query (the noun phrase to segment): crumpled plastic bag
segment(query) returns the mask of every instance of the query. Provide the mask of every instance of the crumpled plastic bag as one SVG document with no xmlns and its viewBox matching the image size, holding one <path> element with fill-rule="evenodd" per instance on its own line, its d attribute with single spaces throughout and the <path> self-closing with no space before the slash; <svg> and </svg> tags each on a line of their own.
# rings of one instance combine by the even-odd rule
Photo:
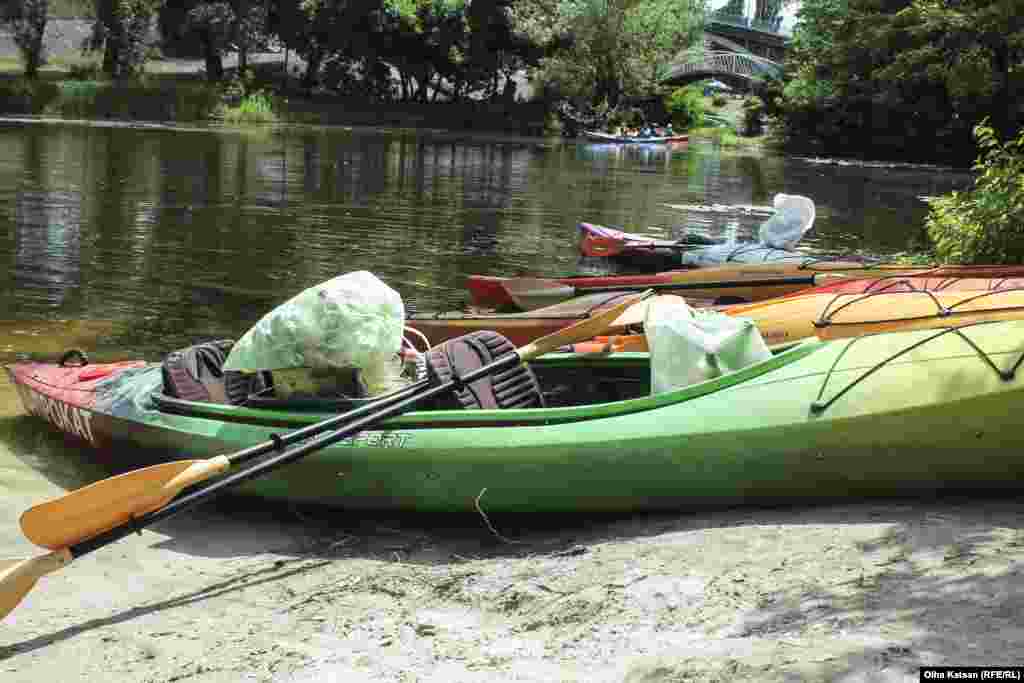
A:
<svg viewBox="0 0 1024 683">
<path fill-rule="evenodd" d="M 674 296 L 660 296 L 650 301 L 645 315 L 644 330 L 650 354 L 651 376 L 651 393 L 656 394 L 685 387 L 736 371 L 767 359 L 772 355 L 757 328 L 751 320 L 727 315 L 712 310 L 695 310 L 688 306 L 682 298 Z"/>
<path fill-rule="evenodd" d="M 399 294 L 367 270 L 342 275 L 307 289 L 269 312 L 238 340 L 232 348 L 223 369 L 247 372 L 301 368 L 321 369 L 354 367 L 361 369 L 372 394 L 377 392 L 374 386 L 392 373 L 391 369 L 402 342 L 405 314 L 404 305 Z"/>
<path fill-rule="evenodd" d="M 814 202 L 807 197 L 796 195 L 775 194 L 773 202 L 776 212 L 759 227 L 759 241 L 765 246 L 778 249 L 792 249 L 813 226 L 816 214 Z"/>
</svg>

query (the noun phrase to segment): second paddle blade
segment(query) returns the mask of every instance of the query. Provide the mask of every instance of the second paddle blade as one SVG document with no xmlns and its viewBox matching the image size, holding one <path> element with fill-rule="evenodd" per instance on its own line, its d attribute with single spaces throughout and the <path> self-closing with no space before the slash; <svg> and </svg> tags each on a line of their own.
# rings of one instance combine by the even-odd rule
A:
<svg viewBox="0 0 1024 683">
<path fill-rule="evenodd" d="M 533 310 L 565 301 L 576 296 L 576 288 L 566 285 L 554 280 L 539 278 L 517 278 L 505 281 L 502 285 L 516 306 L 525 311 Z"/>
<path fill-rule="evenodd" d="M 0 559 L 0 619 L 6 617 L 22 600 L 42 576 L 57 570 L 69 563 L 72 559 L 70 552 L 66 550 L 62 550 L 33 558 Z"/>
<path fill-rule="evenodd" d="M 188 485 L 201 481 L 229 467 L 228 459 L 222 456 L 208 460 L 181 460 L 136 470 L 100 481 L 29 509 L 21 516 L 20 522 L 24 535 L 35 544 L 53 550 L 70 546 L 128 522 L 134 517 L 162 507 Z"/>
</svg>

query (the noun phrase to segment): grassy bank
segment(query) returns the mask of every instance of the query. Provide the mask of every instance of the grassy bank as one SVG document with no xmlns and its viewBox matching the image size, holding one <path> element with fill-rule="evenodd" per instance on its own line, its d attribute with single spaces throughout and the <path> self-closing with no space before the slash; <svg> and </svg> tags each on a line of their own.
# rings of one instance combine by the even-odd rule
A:
<svg viewBox="0 0 1024 683">
<path fill-rule="evenodd" d="M 51 60 L 36 82 L 26 82 L 21 76 L 22 67 L 18 59 L 0 59 L 0 114 L 60 116 L 74 118 L 195 122 L 217 120 L 236 124 L 287 123 L 382 126 L 506 132 L 524 135 L 544 135 L 546 108 L 540 103 L 509 103 L 473 102 L 428 104 L 408 102 L 380 103 L 358 98 L 300 93 L 293 83 L 283 89 L 279 65 L 269 63 L 257 71 L 251 94 L 243 98 L 238 90 L 208 84 L 199 73 L 168 73 L 172 67 L 182 68 L 180 62 L 155 60 L 147 64 L 147 73 L 139 79 L 120 82 L 98 79 L 96 60 L 72 56 Z"/>
<path fill-rule="evenodd" d="M 127 119 L 194 122 L 211 118 L 221 103 L 220 91 L 203 83 L 163 79 L 148 79 L 144 81 L 114 82 L 106 81 L 41 79 L 33 83 L 19 78 L 0 79 L 0 100 L 2 113 L 59 116 L 72 118 Z"/>
</svg>

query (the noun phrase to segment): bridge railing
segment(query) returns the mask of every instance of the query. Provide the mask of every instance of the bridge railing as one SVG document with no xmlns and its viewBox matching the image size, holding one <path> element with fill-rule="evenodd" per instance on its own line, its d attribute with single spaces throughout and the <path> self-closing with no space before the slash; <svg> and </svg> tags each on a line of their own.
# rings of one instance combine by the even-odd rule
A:
<svg viewBox="0 0 1024 683">
<path fill-rule="evenodd" d="M 782 17 L 775 17 L 770 20 L 763 20 L 751 18 L 743 15 L 713 12 L 708 17 L 709 22 L 715 23 L 719 23 L 746 29 L 755 30 L 783 35 L 790 35 L 790 31 L 783 32 L 781 29 Z"/>
</svg>

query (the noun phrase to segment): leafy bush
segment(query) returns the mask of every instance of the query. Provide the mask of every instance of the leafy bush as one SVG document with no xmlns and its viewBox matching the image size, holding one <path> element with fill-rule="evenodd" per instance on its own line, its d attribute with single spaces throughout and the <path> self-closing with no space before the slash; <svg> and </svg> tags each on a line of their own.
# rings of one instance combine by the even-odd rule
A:
<svg viewBox="0 0 1024 683">
<path fill-rule="evenodd" d="M 700 87 L 690 85 L 675 90 L 669 94 L 665 101 L 665 105 L 675 127 L 682 129 L 686 129 L 702 125 L 704 120 L 704 101 Z"/>
<path fill-rule="evenodd" d="M 724 95 L 715 95 L 712 101 L 714 107 L 720 108 L 726 106 L 727 100 Z"/>
<path fill-rule="evenodd" d="M 730 127 L 715 126 L 713 127 L 704 127 L 696 129 L 689 129 L 689 133 L 691 140 L 699 139 L 711 142 L 721 147 L 728 148 L 737 147 L 741 145 L 742 141 Z"/>
<path fill-rule="evenodd" d="M 237 106 L 227 106 L 221 110 L 220 115 L 225 121 L 233 123 L 259 123 L 275 121 L 274 104 L 272 96 L 264 91 L 256 91 L 243 98 Z"/>
<path fill-rule="evenodd" d="M 68 65 L 68 78 L 71 80 L 86 81 L 95 81 L 101 79 L 103 76 L 100 62 L 93 60 L 88 61 L 83 61 L 72 63 Z"/>
<path fill-rule="evenodd" d="M 953 192 L 947 196 L 927 199 L 930 208 L 925 225 L 938 257 L 942 262 L 965 263 L 1024 263 L 1024 128 L 1015 139 L 1002 144 L 986 118 L 973 129 L 980 151 L 973 168 L 981 174 L 976 178 L 974 189 L 965 193 Z"/>
</svg>

